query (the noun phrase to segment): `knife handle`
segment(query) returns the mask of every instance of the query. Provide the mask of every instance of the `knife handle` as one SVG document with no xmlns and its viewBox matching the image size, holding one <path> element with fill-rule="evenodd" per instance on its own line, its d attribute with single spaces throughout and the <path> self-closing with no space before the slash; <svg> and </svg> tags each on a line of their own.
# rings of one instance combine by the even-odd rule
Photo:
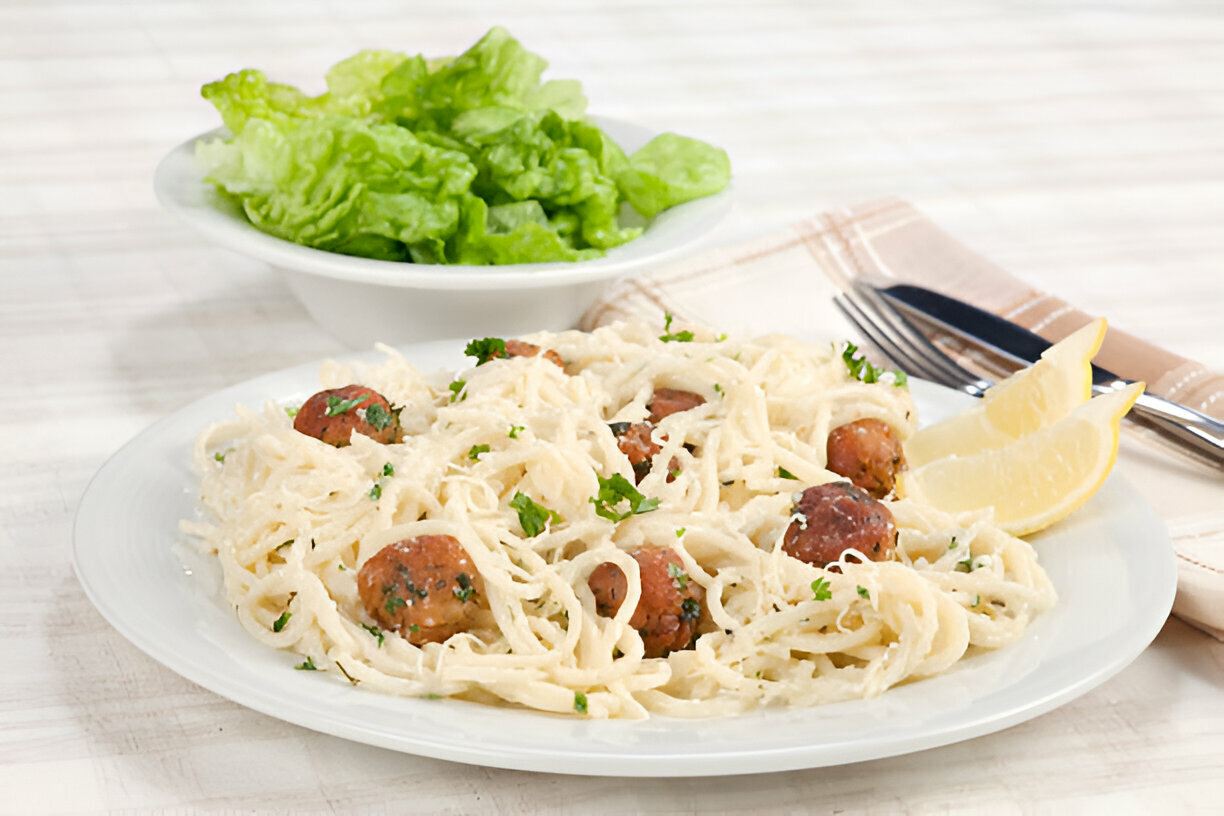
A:
<svg viewBox="0 0 1224 816">
<path fill-rule="evenodd" d="M 1150 420 L 1162 420 L 1195 428 L 1219 444 L 1224 445 L 1224 423 L 1190 408 L 1156 395 L 1145 392 L 1138 397 L 1132 409 L 1132 413 Z M 1112 383 L 1097 383 L 1093 385 L 1093 393 L 1100 394 L 1110 392 L 1130 384 L 1130 381 L 1119 378 Z"/>
<path fill-rule="evenodd" d="M 1137 399 L 1130 412 L 1130 416 L 1145 425 L 1179 442 L 1181 448 L 1188 451 L 1197 459 L 1215 467 L 1224 467 L 1224 424 L 1212 418 L 1174 402 L 1152 394 L 1143 393 Z M 1093 392 L 1099 394 L 1115 390 L 1130 381 L 1119 379 L 1112 383 L 1094 383 Z"/>
</svg>

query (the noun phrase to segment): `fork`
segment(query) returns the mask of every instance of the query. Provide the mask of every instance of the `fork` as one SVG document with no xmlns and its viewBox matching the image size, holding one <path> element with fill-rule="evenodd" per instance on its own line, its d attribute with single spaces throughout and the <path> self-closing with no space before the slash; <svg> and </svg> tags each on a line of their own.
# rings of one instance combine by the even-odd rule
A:
<svg viewBox="0 0 1224 816">
<path fill-rule="evenodd" d="M 925 334 L 869 286 L 857 286 L 834 297 L 835 305 L 863 336 L 901 368 L 922 378 L 981 398 L 994 383 L 966 369 L 928 339 Z M 1167 413 L 1140 410 L 1140 406 L 1135 406 L 1128 417 L 1173 439 L 1180 447 L 1200 461 L 1218 468 L 1224 466 L 1224 439 L 1199 425 L 1186 423 Z M 1107 385 L 1093 384 L 1095 394 L 1113 390 Z"/>
</svg>

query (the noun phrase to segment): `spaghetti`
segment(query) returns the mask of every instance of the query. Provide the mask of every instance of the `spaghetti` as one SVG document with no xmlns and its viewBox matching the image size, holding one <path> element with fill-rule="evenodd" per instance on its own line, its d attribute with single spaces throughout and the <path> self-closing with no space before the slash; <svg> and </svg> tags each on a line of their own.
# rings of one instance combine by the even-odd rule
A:
<svg viewBox="0 0 1224 816">
<path fill-rule="evenodd" d="M 1018 638 L 1032 618 L 1055 603 L 1055 594 L 1030 545 L 991 526 L 989 512 L 952 516 L 908 500 L 886 501 L 899 529 L 894 558 L 875 563 L 848 549 L 835 564 L 817 568 L 782 550 L 798 489 L 840 479 L 825 468 L 825 441 L 834 427 L 871 416 L 907 437 L 917 425 L 909 389 L 890 382 L 865 383 L 853 376 L 836 348 L 811 346 L 779 335 L 746 340 L 685 333 L 660 337 L 642 325 L 621 325 L 584 333 L 540 334 L 528 339 L 560 354 L 564 369 L 543 356 L 496 359 L 444 380 L 425 376 L 390 348 L 385 361 L 374 365 L 325 364 L 322 379 L 329 388 L 360 381 L 400 408 L 403 441 L 384 445 L 358 433 L 340 449 L 297 432 L 283 407 L 238 408 L 236 418 L 205 428 L 194 447 L 206 520 L 183 526 L 220 560 L 227 594 L 243 627 L 263 644 L 303 655 L 304 667 L 331 670 L 364 687 L 398 695 L 437 695 L 594 717 L 715 716 L 770 705 L 804 706 L 877 695 L 893 685 L 943 672 L 974 650 L 998 648 Z M 422 536 L 451 536 L 468 555 L 486 600 L 468 628 L 439 643 L 414 644 L 367 615 L 358 592 L 358 569 L 387 545 Z M 704 623 L 691 648 L 646 658 L 641 636 L 629 623 L 642 589 L 632 551 L 645 547 L 671 548 L 685 578 L 704 590 Z M 652 466 L 635 487 L 646 500 L 636 512 L 601 513 L 600 490 L 616 474 L 631 484 L 636 476 L 608 423 L 642 421 L 652 393 L 661 387 L 695 392 L 706 402 L 659 420 Z M 625 601 L 614 615 L 599 615 L 588 579 L 604 563 L 616 564 L 628 579 Z M 545 511 L 542 529 L 529 530 L 513 503 L 520 494 Z"/>
</svg>

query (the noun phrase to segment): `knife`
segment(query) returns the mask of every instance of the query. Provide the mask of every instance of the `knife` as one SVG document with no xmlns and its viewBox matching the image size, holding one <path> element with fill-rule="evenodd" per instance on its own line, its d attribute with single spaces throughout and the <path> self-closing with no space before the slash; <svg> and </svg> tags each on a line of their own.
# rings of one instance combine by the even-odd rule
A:
<svg viewBox="0 0 1224 816">
<path fill-rule="evenodd" d="M 910 315 L 915 315 L 948 332 L 1021 366 L 1027 366 L 1036 362 L 1051 343 L 1035 333 L 996 315 L 960 300 L 926 288 L 907 284 L 898 284 L 876 289 L 891 305 Z M 1138 399 L 1130 412 L 1158 429 L 1194 446 L 1198 453 L 1207 455 L 1218 463 L 1224 463 L 1224 423 L 1181 404 L 1145 392 Z M 1093 393 L 1105 393 L 1128 385 L 1132 382 L 1098 366 L 1092 365 Z"/>
</svg>

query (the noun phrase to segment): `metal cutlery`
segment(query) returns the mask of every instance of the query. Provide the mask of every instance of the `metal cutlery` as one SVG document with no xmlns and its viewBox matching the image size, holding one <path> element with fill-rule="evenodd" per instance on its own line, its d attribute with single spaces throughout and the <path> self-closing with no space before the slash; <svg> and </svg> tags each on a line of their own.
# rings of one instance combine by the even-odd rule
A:
<svg viewBox="0 0 1224 816">
<path fill-rule="evenodd" d="M 860 280 L 848 291 L 833 298 L 836 305 L 862 334 L 902 368 L 918 376 L 979 397 L 994 383 L 964 368 L 929 340 L 924 333 L 898 310 L 898 306 L 986 350 L 1022 366 L 1031 365 L 1050 344 L 1046 340 L 992 314 L 931 291 L 905 285 L 878 289 Z M 1156 395 L 1143 394 L 1132 409 L 1130 416 L 1167 436 L 1198 459 L 1218 467 L 1224 467 L 1224 423 Z M 1123 387 L 1131 382 L 1101 368 L 1093 367 L 1093 392 L 1102 393 Z"/>
</svg>

